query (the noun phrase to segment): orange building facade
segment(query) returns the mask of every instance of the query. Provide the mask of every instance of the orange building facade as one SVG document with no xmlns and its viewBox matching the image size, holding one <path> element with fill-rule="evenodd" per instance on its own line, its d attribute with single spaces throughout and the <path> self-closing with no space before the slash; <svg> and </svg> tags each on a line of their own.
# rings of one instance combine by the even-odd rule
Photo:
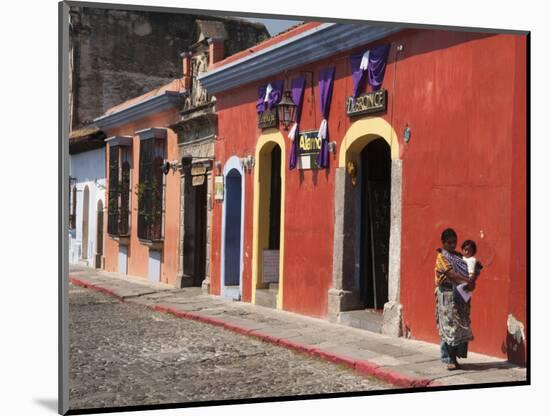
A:
<svg viewBox="0 0 550 416">
<path fill-rule="evenodd" d="M 180 179 L 178 171 L 170 170 L 167 175 L 162 172 L 164 162 L 178 159 L 177 134 L 167 126 L 177 122 L 182 101 L 181 80 L 176 80 L 166 86 L 110 109 L 104 116 L 96 120 L 106 134 L 107 186 L 107 217 L 105 246 L 104 250 L 106 271 L 117 272 L 169 284 L 175 284 L 178 267 L 178 256 Z M 147 178 L 143 177 L 145 146 L 154 144 L 153 157 Z M 146 215 L 150 215 L 157 224 L 156 231 L 147 230 L 148 226 L 140 223 Z M 145 205 L 155 191 L 159 201 L 154 211 Z M 157 179 L 149 193 L 138 186 L 148 180 L 151 184 Z M 129 179 L 125 187 L 123 183 L 125 174 Z"/>
</svg>

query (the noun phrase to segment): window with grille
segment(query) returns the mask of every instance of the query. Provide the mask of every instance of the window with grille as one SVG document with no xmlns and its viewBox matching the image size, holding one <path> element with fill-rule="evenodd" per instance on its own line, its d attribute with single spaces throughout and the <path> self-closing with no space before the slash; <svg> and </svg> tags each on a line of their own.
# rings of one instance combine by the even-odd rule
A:
<svg viewBox="0 0 550 416">
<path fill-rule="evenodd" d="M 164 176 L 162 171 L 162 167 L 165 156 L 165 140 L 160 138 L 152 138 L 140 140 L 139 183 L 137 192 L 138 196 L 138 238 L 148 241 L 161 241 L 163 237 L 164 203 Z"/>
<path fill-rule="evenodd" d="M 108 234 L 115 236 L 129 236 L 130 214 L 130 191 L 131 147 L 125 146 L 109 146 L 109 170 L 108 213 Z"/>
</svg>

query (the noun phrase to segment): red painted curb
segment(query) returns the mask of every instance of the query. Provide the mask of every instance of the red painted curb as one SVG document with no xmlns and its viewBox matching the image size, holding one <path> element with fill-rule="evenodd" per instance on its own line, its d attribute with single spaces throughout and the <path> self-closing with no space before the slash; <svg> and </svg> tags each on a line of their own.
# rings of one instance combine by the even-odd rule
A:
<svg viewBox="0 0 550 416">
<path fill-rule="evenodd" d="M 69 276 L 69 279 L 72 284 L 79 286 L 88 288 L 108 295 L 116 298 L 121 301 L 124 301 L 124 298 L 118 295 L 113 291 L 110 289 L 105 288 L 84 280 Z"/>
<path fill-rule="evenodd" d="M 255 330 L 251 330 L 253 331 L 249 331 L 247 335 L 249 335 L 260 339 L 263 341 L 275 344 L 278 344 L 281 338 L 276 337 L 269 335 L 263 333 Z"/>
<path fill-rule="evenodd" d="M 310 352 L 310 354 L 319 358 L 338 364 L 344 365 L 352 369 L 355 369 L 356 362 L 353 358 L 345 356 L 338 355 L 333 353 L 321 350 L 322 349 L 313 348 Z"/>
<path fill-rule="evenodd" d="M 376 376 L 377 372 L 377 370 L 379 366 L 375 364 L 368 361 L 362 360 L 356 360 L 355 365 L 355 371 L 361 374 L 369 376 Z"/>
<path fill-rule="evenodd" d="M 420 379 L 402 374 L 389 369 L 384 368 L 368 361 L 360 360 L 356 362 L 356 371 L 379 379 L 400 387 L 425 387 L 429 384 L 431 380 L 424 379 Z"/>
<path fill-rule="evenodd" d="M 215 318 L 202 315 L 191 312 L 187 313 L 192 319 L 196 319 L 197 321 L 209 324 L 216 326 L 224 326 L 224 322 L 220 320 Z"/>
<path fill-rule="evenodd" d="M 183 311 L 161 304 L 155 305 L 143 305 L 158 312 L 171 314 L 177 317 L 187 319 L 198 321 L 212 325 L 219 326 L 237 333 L 257 338 L 263 341 L 277 345 L 316 357 L 331 362 L 344 365 L 352 369 L 361 374 L 374 377 L 400 387 L 438 387 L 444 385 L 436 381 L 432 381 L 428 379 L 419 379 L 403 375 L 365 360 L 354 360 L 353 358 L 332 353 L 320 349 L 273 336 L 254 330 L 250 330 L 217 318 L 205 316 L 194 312 Z M 111 290 L 77 278 L 69 276 L 69 280 L 73 284 L 101 292 L 123 301 L 124 299 Z"/>
<path fill-rule="evenodd" d="M 307 354 L 312 355 L 313 351 L 315 348 L 303 344 L 297 343 L 286 339 L 280 338 L 282 339 L 279 339 L 278 345 L 303 353 Z"/>
<path fill-rule="evenodd" d="M 164 305 L 155 305 L 152 309 L 158 312 L 168 313 L 180 318 L 188 318 L 187 313 L 184 311 L 177 310 L 173 308 L 168 307 Z"/>
<path fill-rule="evenodd" d="M 249 329 L 243 328 L 236 325 L 225 322 L 223 323 L 223 327 L 234 332 L 238 333 L 242 335 L 249 335 L 249 333 L 253 330 Z"/>
</svg>

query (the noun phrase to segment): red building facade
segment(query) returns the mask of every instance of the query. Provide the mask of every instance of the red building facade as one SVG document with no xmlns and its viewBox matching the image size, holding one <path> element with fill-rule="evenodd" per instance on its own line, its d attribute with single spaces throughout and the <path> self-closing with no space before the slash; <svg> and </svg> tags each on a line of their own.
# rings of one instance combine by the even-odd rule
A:
<svg viewBox="0 0 550 416">
<path fill-rule="evenodd" d="M 220 62 L 199 81 L 215 97 L 218 123 L 215 151 L 220 187 L 212 210 L 211 293 L 223 296 L 238 284 L 242 300 L 400 336 L 439 342 L 434 315 L 434 260 L 442 230 L 450 226 L 458 232 L 459 242 L 472 238 L 478 245 L 477 257 L 484 265 L 472 302 L 473 351 L 499 356 L 521 363 L 525 361 L 526 282 L 526 37 L 518 35 L 387 28 L 347 25 L 307 23 Z M 259 129 L 257 107 L 264 86 L 281 81 L 288 90 L 296 77 L 305 76 L 299 132 L 315 138 L 323 119 L 319 76 L 326 68 L 335 68 L 327 124 L 328 167 L 319 169 L 289 168 L 292 144 L 283 125 Z M 389 47 L 382 85 L 386 101 L 379 111 L 349 116 L 345 107 L 354 90 L 351 57 L 382 45 Z M 382 225 L 365 218 L 384 218 Z"/>
</svg>

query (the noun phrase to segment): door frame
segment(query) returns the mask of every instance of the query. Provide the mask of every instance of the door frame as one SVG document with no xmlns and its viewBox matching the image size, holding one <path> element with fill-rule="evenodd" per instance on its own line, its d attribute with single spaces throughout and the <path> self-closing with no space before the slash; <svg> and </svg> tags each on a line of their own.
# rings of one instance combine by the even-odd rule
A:
<svg viewBox="0 0 550 416">
<path fill-rule="evenodd" d="M 82 208 L 83 206 L 82 223 L 82 246 L 81 259 L 88 262 L 89 258 L 90 241 L 90 190 L 88 185 L 86 184 L 83 189 L 83 201 Z"/>
<path fill-rule="evenodd" d="M 262 256 L 261 249 L 261 243 L 266 237 L 265 233 L 267 228 L 265 223 L 260 223 L 260 204 L 265 201 L 260 201 L 260 194 L 264 194 L 269 191 L 266 187 L 266 183 L 259 180 L 262 172 L 263 175 L 264 163 L 262 160 L 271 155 L 271 151 L 276 144 L 281 148 L 281 195 L 280 228 L 279 263 L 279 283 L 276 304 L 276 309 L 283 309 L 284 277 L 284 255 L 285 241 L 284 237 L 285 223 L 286 174 L 285 161 L 287 158 L 286 147 L 284 137 L 278 129 L 271 128 L 264 131 L 258 138 L 255 151 L 254 176 L 253 240 L 252 273 L 252 282 L 251 303 L 256 303 L 256 292 L 258 284 L 260 280 L 261 260 Z"/>
<path fill-rule="evenodd" d="M 402 162 L 400 158 L 400 148 L 396 132 L 386 120 L 380 117 L 366 117 L 352 122 L 339 147 L 338 166 L 335 173 L 334 207 L 335 211 L 333 247 L 333 277 L 332 286 L 328 292 L 328 319 L 333 322 L 340 322 L 340 312 L 357 310 L 359 303 L 358 293 L 355 289 L 355 239 L 349 237 L 353 234 L 354 218 L 354 208 L 349 196 L 353 189 L 350 176 L 347 172 L 347 162 L 357 160 L 365 146 L 375 139 L 382 138 L 389 144 L 391 161 L 391 197 L 388 286 L 388 302 L 384 305 L 382 333 L 393 336 L 401 336 L 402 307 L 400 302 L 401 236 L 402 187 Z"/>
<path fill-rule="evenodd" d="M 103 200 L 99 198 L 96 204 L 96 232 L 95 253 L 95 268 L 103 268 L 103 264 L 105 236 L 104 230 L 105 220 L 105 216 Z"/>
<path fill-rule="evenodd" d="M 220 279 L 221 297 L 235 298 L 237 297 L 242 298 L 242 282 L 244 266 L 244 258 L 243 260 L 244 246 L 245 194 L 245 174 L 240 158 L 236 156 L 231 156 L 226 162 L 223 170 L 224 190 L 224 197 L 222 205 L 221 250 L 220 266 L 221 268 Z M 234 169 L 237 170 L 241 177 L 241 219 L 240 242 L 239 271 L 239 285 L 238 294 L 226 288 L 225 281 L 225 263 L 226 241 L 225 239 L 227 207 L 227 192 L 226 179 L 229 172 Z"/>
</svg>

